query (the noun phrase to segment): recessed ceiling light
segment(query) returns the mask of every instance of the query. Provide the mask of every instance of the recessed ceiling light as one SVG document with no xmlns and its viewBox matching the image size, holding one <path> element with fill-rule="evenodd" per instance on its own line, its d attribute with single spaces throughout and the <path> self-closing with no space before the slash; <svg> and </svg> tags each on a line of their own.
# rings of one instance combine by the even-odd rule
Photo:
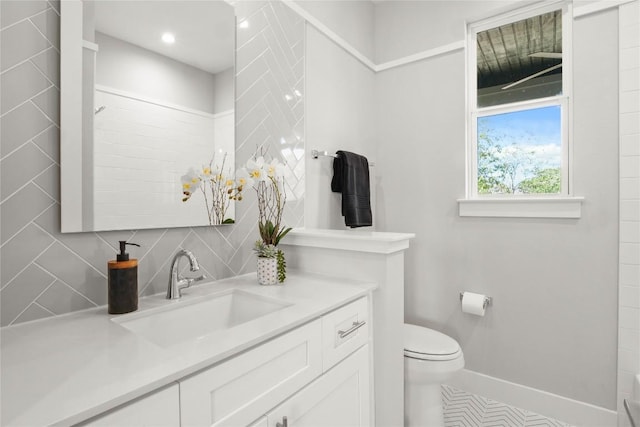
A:
<svg viewBox="0 0 640 427">
<path fill-rule="evenodd" d="M 175 42 L 175 38 L 174 34 L 167 32 L 162 35 L 162 41 L 168 44 L 172 44 Z"/>
<path fill-rule="evenodd" d="M 245 19 L 246 20 L 241 21 L 238 25 L 239 28 L 245 29 L 249 27 L 249 21 Z"/>
</svg>

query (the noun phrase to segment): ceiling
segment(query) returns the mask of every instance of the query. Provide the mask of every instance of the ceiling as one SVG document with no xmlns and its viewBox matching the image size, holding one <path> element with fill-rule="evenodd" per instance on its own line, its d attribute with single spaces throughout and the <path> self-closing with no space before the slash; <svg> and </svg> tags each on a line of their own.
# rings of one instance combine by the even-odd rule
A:
<svg viewBox="0 0 640 427">
<path fill-rule="evenodd" d="M 549 53 L 562 53 L 562 13 L 558 10 L 477 33 L 477 55 L 478 89 L 507 84 L 514 82 L 555 65 L 560 64 L 563 60 L 556 58 L 536 58 L 528 55 L 542 52 Z M 560 74 L 563 69 L 560 68 L 544 75 Z"/>
<path fill-rule="evenodd" d="M 90 0 L 95 6 L 95 26 L 96 30 L 214 74 L 234 66 L 235 36 L 235 16 L 233 7 L 223 0 L 196 1 L 174 0 L 146 0 L 142 1 L 130 0 Z M 174 45 L 168 45 L 161 41 L 162 34 L 167 31 L 172 32 L 176 39 Z"/>
</svg>

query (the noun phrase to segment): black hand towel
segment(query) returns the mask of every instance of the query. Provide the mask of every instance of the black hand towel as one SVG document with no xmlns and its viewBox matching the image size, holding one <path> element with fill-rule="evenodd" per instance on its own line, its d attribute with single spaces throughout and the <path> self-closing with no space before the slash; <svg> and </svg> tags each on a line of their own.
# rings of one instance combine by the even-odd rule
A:
<svg viewBox="0 0 640 427">
<path fill-rule="evenodd" d="M 337 151 L 337 155 L 333 163 L 334 173 L 331 185 L 332 192 L 342 192 L 342 214 L 345 218 L 345 224 L 352 228 L 367 226 L 372 226 L 372 215 L 370 203 L 370 194 L 369 167 L 367 158 L 357 154 L 345 151 Z"/>
</svg>

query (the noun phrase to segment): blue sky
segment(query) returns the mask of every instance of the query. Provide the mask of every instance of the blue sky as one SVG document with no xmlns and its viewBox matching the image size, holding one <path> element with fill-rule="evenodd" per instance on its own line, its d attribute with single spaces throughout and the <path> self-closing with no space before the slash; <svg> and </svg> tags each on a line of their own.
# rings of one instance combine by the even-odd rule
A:
<svg viewBox="0 0 640 427">
<path fill-rule="evenodd" d="M 503 146 L 509 146 L 515 143 L 526 150 L 535 152 L 538 159 L 549 167 L 560 167 L 562 157 L 561 118 L 561 109 L 558 105 L 534 109 L 482 117 L 478 118 L 478 126 L 489 130 L 489 134 L 496 136 L 493 141 Z"/>
</svg>

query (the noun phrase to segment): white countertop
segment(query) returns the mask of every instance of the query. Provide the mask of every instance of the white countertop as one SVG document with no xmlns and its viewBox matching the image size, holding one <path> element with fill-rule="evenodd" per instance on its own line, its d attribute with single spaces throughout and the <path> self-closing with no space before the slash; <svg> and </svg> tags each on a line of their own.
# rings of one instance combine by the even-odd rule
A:
<svg viewBox="0 0 640 427">
<path fill-rule="evenodd" d="M 161 295 L 140 299 L 138 312 L 116 316 L 108 314 L 106 306 L 54 318 L 36 321 L 0 329 L 1 369 L 1 411 L 0 424 L 4 426 L 15 425 L 35 426 L 50 425 L 68 425 L 82 421 L 179 379 L 302 324 L 338 307 L 367 294 L 375 288 L 375 284 L 290 272 L 284 285 L 264 286 L 257 285 L 255 273 L 200 285 L 184 290 L 182 300 L 168 301 Z M 290 302 L 290 306 L 227 330 L 214 332 L 195 341 L 186 342 L 172 347 L 160 347 L 146 340 L 113 321 L 163 306 L 187 302 L 192 299 L 227 291 L 237 289 Z"/>
<path fill-rule="evenodd" d="M 409 241 L 416 236 L 412 233 L 402 233 L 380 232 L 356 229 L 343 230 L 323 229 L 301 228 L 296 228 L 291 231 L 281 243 L 284 245 L 314 247 L 320 248 L 385 254 L 389 254 L 405 250 L 409 247 Z"/>
</svg>

